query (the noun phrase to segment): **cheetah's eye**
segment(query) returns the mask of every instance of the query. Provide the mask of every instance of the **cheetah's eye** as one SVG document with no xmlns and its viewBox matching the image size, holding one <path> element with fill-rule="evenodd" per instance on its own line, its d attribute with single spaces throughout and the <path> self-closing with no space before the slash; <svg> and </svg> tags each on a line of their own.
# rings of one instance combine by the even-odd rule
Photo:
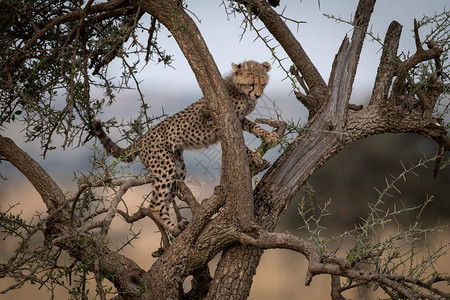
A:
<svg viewBox="0 0 450 300">
<path fill-rule="evenodd" d="M 250 84 L 248 85 L 253 88 L 254 87 L 254 83 L 252 83 Z"/>
</svg>

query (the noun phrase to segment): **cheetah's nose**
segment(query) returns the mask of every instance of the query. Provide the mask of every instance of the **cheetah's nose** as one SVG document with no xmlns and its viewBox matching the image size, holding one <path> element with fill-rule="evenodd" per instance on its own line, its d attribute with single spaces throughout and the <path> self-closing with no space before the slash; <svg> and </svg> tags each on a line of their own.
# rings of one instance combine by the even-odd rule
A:
<svg viewBox="0 0 450 300">
<path fill-rule="evenodd" d="M 254 94 L 255 98 L 257 99 L 261 97 L 261 95 L 259 94 Z"/>
</svg>

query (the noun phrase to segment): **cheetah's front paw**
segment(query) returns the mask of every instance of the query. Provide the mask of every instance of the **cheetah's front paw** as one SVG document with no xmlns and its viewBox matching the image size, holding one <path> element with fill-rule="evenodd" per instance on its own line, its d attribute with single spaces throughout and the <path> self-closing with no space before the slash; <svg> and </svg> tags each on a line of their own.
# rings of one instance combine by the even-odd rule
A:
<svg viewBox="0 0 450 300">
<path fill-rule="evenodd" d="M 276 128 L 276 130 L 271 132 L 265 130 L 261 136 L 266 143 L 271 147 L 274 147 L 281 139 L 284 135 L 287 126 L 285 122 L 284 121 L 271 119 L 258 118 L 254 121 L 257 123 L 260 123 L 268 125 L 274 128 Z"/>
<path fill-rule="evenodd" d="M 258 166 L 262 164 L 263 163 L 263 159 L 260 153 L 256 152 L 250 152 L 249 154 L 248 152 L 248 157 L 250 166 Z"/>
<path fill-rule="evenodd" d="M 262 158 L 262 155 L 258 152 L 253 152 L 249 150 L 248 152 L 249 164 L 251 171 L 253 175 L 252 176 L 266 169 L 270 166 L 270 162 Z"/>
<path fill-rule="evenodd" d="M 265 142 L 272 147 L 274 147 L 278 142 L 281 138 L 276 132 L 266 132 L 262 137 Z"/>
</svg>

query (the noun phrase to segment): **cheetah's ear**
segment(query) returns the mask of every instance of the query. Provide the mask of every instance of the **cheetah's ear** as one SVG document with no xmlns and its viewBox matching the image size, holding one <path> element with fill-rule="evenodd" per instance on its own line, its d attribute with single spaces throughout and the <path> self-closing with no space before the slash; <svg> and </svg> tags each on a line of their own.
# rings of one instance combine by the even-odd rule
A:
<svg viewBox="0 0 450 300">
<path fill-rule="evenodd" d="M 241 68 L 241 64 L 236 65 L 235 63 L 232 63 L 232 69 L 233 73 L 235 73 L 239 72 Z"/>
<path fill-rule="evenodd" d="M 270 63 L 266 61 L 267 62 L 263 62 L 262 65 L 265 69 L 267 73 L 269 70 L 270 72 L 271 67 L 271 64 Z"/>
</svg>

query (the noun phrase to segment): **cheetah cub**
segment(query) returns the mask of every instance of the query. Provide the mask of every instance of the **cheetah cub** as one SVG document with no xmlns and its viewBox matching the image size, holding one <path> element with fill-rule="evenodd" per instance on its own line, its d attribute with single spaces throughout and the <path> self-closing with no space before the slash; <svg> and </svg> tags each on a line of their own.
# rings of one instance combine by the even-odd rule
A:
<svg viewBox="0 0 450 300">
<path fill-rule="evenodd" d="M 177 192 L 176 182 L 180 180 L 184 180 L 186 172 L 183 156 L 183 149 L 198 149 L 207 147 L 217 142 L 217 127 L 206 112 L 207 108 L 204 99 L 202 98 L 185 109 L 164 120 L 150 129 L 147 133 L 125 149 L 121 148 L 109 138 L 103 129 L 99 117 L 94 118 L 93 133 L 111 155 L 124 161 L 131 162 L 138 155 L 147 169 L 154 177 L 152 184 L 153 188 L 150 199 L 150 209 L 155 219 L 159 222 L 174 236 L 178 236 L 187 224 L 186 220 L 174 224 L 169 215 L 169 207 Z M 277 134 L 265 130 L 246 118 L 254 109 L 259 98 L 263 95 L 263 91 L 268 81 L 268 71 L 272 68 L 269 62 L 260 63 L 253 61 L 245 61 L 240 64 L 232 64 L 232 73 L 224 78 L 227 90 L 232 99 L 237 116 L 242 124 L 242 129 L 251 133 L 258 137 L 263 139 L 269 144 L 274 144 L 279 138 Z M 247 152 L 250 162 L 258 164 L 261 160 L 261 156 L 247 148 Z"/>
</svg>

